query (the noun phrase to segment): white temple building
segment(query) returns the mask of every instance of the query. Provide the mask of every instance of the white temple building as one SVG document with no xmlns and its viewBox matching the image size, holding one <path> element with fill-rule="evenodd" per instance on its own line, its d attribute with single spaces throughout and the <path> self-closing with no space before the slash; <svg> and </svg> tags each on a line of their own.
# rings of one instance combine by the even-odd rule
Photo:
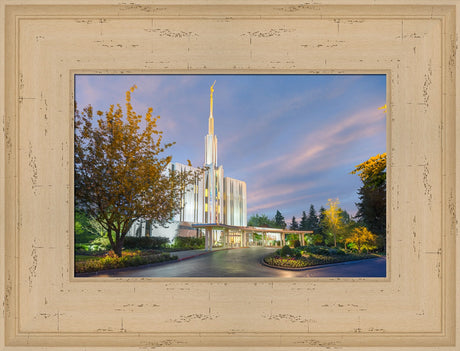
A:
<svg viewBox="0 0 460 351">
<path fill-rule="evenodd" d="M 210 113 L 208 123 L 208 133 L 205 137 L 205 146 L 204 165 L 206 169 L 200 178 L 192 185 L 188 186 L 181 201 L 181 209 L 167 228 L 161 227 L 156 228 L 143 220 L 136 221 L 128 232 L 127 236 L 159 236 L 168 237 L 171 241 L 177 236 L 201 236 L 200 228 L 192 227 L 192 224 L 219 224 L 243 227 L 247 226 L 247 209 L 246 182 L 224 176 L 224 170 L 222 165 L 218 166 L 217 157 L 217 137 L 214 133 L 213 102 L 214 83 L 210 89 Z M 198 171 L 197 168 L 179 163 L 171 163 L 170 168 L 177 171 L 184 170 Z M 214 232 L 214 242 L 218 241 L 220 237 L 219 231 Z"/>
</svg>

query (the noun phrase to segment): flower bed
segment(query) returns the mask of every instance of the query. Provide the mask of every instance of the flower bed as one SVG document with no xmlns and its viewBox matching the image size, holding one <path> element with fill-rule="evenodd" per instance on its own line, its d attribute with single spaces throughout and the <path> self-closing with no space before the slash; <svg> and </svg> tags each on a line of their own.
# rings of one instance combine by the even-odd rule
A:
<svg viewBox="0 0 460 351">
<path fill-rule="evenodd" d="M 279 254 L 279 252 L 275 252 L 265 257 L 264 260 L 265 263 L 271 266 L 286 268 L 292 268 L 297 269 L 309 267 L 319 265 L 337 263 L 356 260 L 381 257 L 375 254 L 359 254 L 351 253 L 347 254 L 331 255 L 323 255 L 311 253 L 300 255 L 288 257 L 284 257 Z"/>
<path fill-rule="evenodd" d="M 139 251 L 134 251 L 130 252 L 123 252 L 121 257 L 115 256 L 112 251 L 101 257 L 96 257 L 88 260 L 75 262 L 75 273 L 84 273 L 93 272 L 110 269 L 130 267 L 173 260 L 177 260 L 177 256 L 172 256 L 168 253 L 143 252 Z"/>
</svg>

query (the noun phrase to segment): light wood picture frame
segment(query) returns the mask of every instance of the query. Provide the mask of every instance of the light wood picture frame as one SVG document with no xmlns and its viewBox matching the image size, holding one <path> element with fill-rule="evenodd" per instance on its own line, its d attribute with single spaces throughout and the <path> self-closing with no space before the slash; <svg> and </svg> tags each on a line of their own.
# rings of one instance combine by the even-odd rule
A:
<svg viewBox="0 0 460 351">
<path fill-rule="evenodd" d="M 18 0 L 1 0 L 0 16 L 4 21 L 0 44 L 4 77 L 1 81 L 2 131 L 0 141 L 0 286 L 2 293 L 0 321 L 0 348 L 6 350 L 50 349 L 62 350 L 137 349 L 222 349 L 281 350 L 299 348 L 311 350 L 334 348 L 369 350 L 391 350 L 403 346 L 410 350 L 459 350 L 458 331 L 460 281 L 458 228 L 459 180 L 458 174 L 460 133 L 456 84 L 459 72 L 456 63 L 459 5 L 458 0 L 381 2 L 366 0 L 330 0 L 311 3 L 266 1 L 141 1 L 126 3 L 103 0 L 38 0 L 28 3 Z M 101 279 L 73 278 L 73 76 L 79 73 L 291 73 L 387 73 L 387 144 L 388 162 L 387 211 L 387 278 L 317 278 L 313 279 L 223 278 L 124 278 Z"/>
</svg>

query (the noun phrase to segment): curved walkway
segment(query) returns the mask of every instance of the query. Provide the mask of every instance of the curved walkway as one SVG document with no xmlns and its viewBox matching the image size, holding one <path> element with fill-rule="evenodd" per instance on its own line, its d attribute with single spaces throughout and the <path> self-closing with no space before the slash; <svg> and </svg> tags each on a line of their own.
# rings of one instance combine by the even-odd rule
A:
<svg viewBox="0 0 460 351">
<path fill-rule="evenodd" d="M 289 271 L 276 269 L 264 266 L 260 262 L 262 257 L 274 251 L 275 248 L 253 247 L 249 248 L 223 250 L 215 251 L 199 255 L 195 257 L 171 263 L 155 266 L 134 268 L 127 270 L 107 272 L 103 274 L 98 274 L 97 277 L 385 277 L 386 273 L 386 260 L 384 257 L 380 258 L 346 262 L 339 264 L 327 265 L 302 271 Z"/>
</svg>

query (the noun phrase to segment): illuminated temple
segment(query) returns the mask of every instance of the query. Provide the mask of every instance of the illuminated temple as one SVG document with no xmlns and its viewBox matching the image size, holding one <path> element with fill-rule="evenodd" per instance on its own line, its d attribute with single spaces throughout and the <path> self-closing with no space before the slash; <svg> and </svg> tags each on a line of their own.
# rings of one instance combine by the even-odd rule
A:
<svg viewBox="0 0 460 351">
<path fill-rule="evenodd" d="M 220 224 L 243 227 L 247 226 L 246 182 L 224 176 L 224 170 L 222 165 L 218 166 L 217 159 L 217 138 L 214 132 L 213 101 L 214 83 L 210 89 L 210 113 L 208 123 L 208 133 L 205 137 L 205 151 L 204 164 L 206 168 L 201 177 L 192 185 L 188 187 L 181 200 L 181 209 L 167 228 L 160 227 L 156 228 L 144 220 L 139 220 L 134 223 L 127 235 L 132 236 L 160 236 L 167 237 L 171 240 L 177 236 L 201 236 L 200 230 L 192 225 L 199 224 Z M 170 163 L 171 169 L 178 171 L 184 170 L 189 171 L 197 171 L 197 168 L 179 163 Z M 214 241 L 220 240 L 220 233 L 215 230 Z"/>
</svg>

